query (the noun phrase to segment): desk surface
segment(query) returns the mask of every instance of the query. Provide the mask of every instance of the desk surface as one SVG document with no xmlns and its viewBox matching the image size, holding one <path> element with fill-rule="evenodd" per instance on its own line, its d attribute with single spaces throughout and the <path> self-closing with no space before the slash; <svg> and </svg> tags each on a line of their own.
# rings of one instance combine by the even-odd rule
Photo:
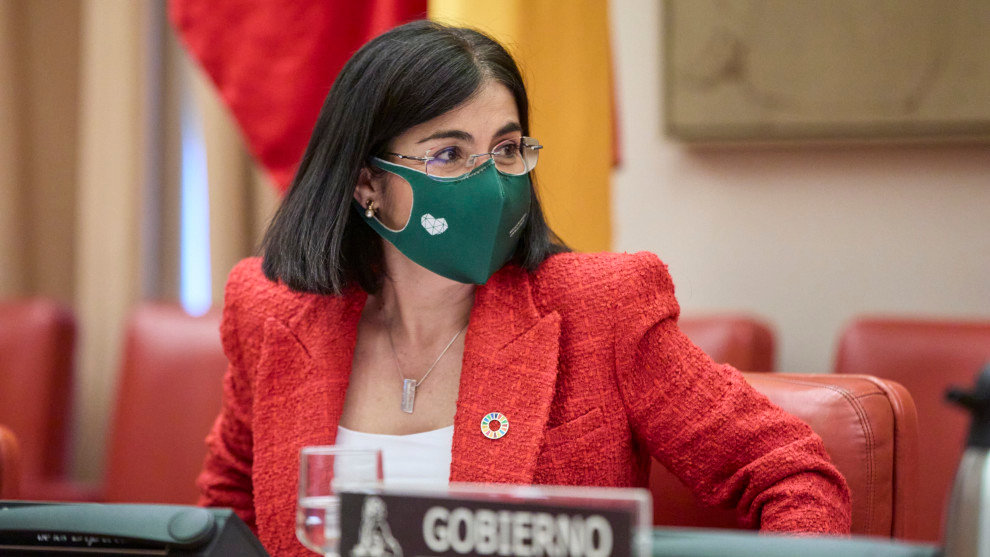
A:
<svg viewBox="0 0 990 557">
<path fill-rule="evenodd" d="M 766 535 L 751 532 L 696 529 L 672 529 L 658 528 L 652 532 L 652 553 L 653 557 L 820 557 L 937 557 L 941 550 L 934 546 L 892 542 L 876 538 L 807 537 Z"/>
</svg>

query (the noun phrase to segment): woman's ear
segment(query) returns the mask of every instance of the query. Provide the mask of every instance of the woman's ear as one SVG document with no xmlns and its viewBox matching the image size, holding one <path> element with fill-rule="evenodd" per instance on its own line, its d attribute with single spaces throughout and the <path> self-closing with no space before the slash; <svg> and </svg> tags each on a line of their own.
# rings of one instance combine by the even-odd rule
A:
<svg viewBox="0 0 990 557">
<path fill-rule="evenodd" d="M 369 201 L 374 201 L 380 204 L 381 188 L 379 181 L 375 179 L 369 167 L 365 166 L 360 170 L 356 187 L 354 191 L 354 199 L 358 202 L 361 207 L 367 207 Z"/>
</svg>

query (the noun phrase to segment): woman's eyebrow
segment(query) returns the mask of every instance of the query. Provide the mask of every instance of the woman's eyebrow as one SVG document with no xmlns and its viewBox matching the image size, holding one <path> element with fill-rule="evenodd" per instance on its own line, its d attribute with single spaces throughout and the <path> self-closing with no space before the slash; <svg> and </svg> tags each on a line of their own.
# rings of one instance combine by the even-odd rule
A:
<svg viewBox="0 0 990 557">
<path fill-rule="evenodd" d="M 437 139 L 448 139 L 450 138 L 462 140 L 466 142 L 469 142 L 473 140 L 473 136 L 466 132 L 459 130 L 440 130 L 418 141 L 418 144 Z"/>
<path fill-rule="evenodd" d="M 508 133 L 515 132 L 521 132 L 522 130 L 521 125 L 517 122 L 510 122 L 505 125 L 496 132 L 495 137 L 500 136 Z"/>
<path fill-rule="evenodd" d="M 453 129 L 451 130 L 439 130 L 428 136 L 417 141 L 418 144 L 437 139 L 456 139 L 468 142 L 473 141 L 473 136 L 465 131 Z M 501 127 L 494 135 L 497 137 L 509 133 L 522 131 L 521 125 L 517 122 L 509 122 Z"/>
</svg>

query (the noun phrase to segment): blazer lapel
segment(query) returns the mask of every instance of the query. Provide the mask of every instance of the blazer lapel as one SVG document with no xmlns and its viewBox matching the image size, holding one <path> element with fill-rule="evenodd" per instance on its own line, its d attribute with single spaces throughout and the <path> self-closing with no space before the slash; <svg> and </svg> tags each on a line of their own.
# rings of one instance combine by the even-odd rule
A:
<svg viewBox="0 0 990 557">
<path fill-rule="evenodd" d="M 558 364 L 560 317 L 556 312 L 540 316 L 533 302 L 527 272 L 510 265 L 477 289 L 466 338 L 457 409 L 455 416 L 450 480 L 461 482 L 531 483 L 555 387 Z M 482 434 L 481 420 L 491 412 L 501 412 L 509 423 L 508 431 L 500 439 L 491 439 Z"/>
<path fill-rule="evenodd" d="M 313 296 L 310 304 L 302 311 L 297 313 L 287 325 L 297 340 L 297 348 L 305 353 L 305 358 L 291 358 L 285 364 L 289 369 L 283 374 L 299 383 L 295 388 L 304 398 L 300 401 L 307 407 L 322 410 L 321 415 L 312 415 L 300 420 L 305 436 L 312 438 L 310 444 L 333 444 L 348 385 L 356 343 L 358 323 L 367 295 L 357 287 L 351 287 L 340 296 Z"/>
<path fill-rule="evenodd" d="M 254 389 L 255 397 L 253 409 L 255 469 L 267 474 L 286 475 L 292 481 L 275 481 L 271 478 L 254 477 L 255 499 L 266 502 L 259 509 L 257 520 L 259 531 L 266 540 L 292 540 L 280 533 L 293 531 L 293 513 L 283 511 L 295 507 L 300 448 L 309 445 L 327 445 L 333 443 L 347 388 L 356 340 L 357 324 L 366 297 L 359 291 L 352 290 L 342 296 L 305 296 L 303 308 L 287 323 L 272 317 L 266 321 Z M 273 552 L 290 551 L 289 546 Z"/>
</svg>

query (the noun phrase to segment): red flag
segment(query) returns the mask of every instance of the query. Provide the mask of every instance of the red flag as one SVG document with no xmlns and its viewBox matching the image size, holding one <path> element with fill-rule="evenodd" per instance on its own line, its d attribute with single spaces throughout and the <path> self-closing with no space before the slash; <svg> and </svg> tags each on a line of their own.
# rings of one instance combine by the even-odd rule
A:
<svg viewBox="0 0 990 557">
<path fill-rule="evenodd" d="M 288 187 L 304 151 L 323 101 L 339 71 L 354 52 L 368 40 L 394 26 L 426 15 L 426 0 L 282 0 L 278 1 L 196 0 L 170 0 L 169 17 L 186 46 L 217 86 L 224 102 L 229 106 L 245 137 L 249 149 L 267 170 L 281 191 Z"/>
</svg>

